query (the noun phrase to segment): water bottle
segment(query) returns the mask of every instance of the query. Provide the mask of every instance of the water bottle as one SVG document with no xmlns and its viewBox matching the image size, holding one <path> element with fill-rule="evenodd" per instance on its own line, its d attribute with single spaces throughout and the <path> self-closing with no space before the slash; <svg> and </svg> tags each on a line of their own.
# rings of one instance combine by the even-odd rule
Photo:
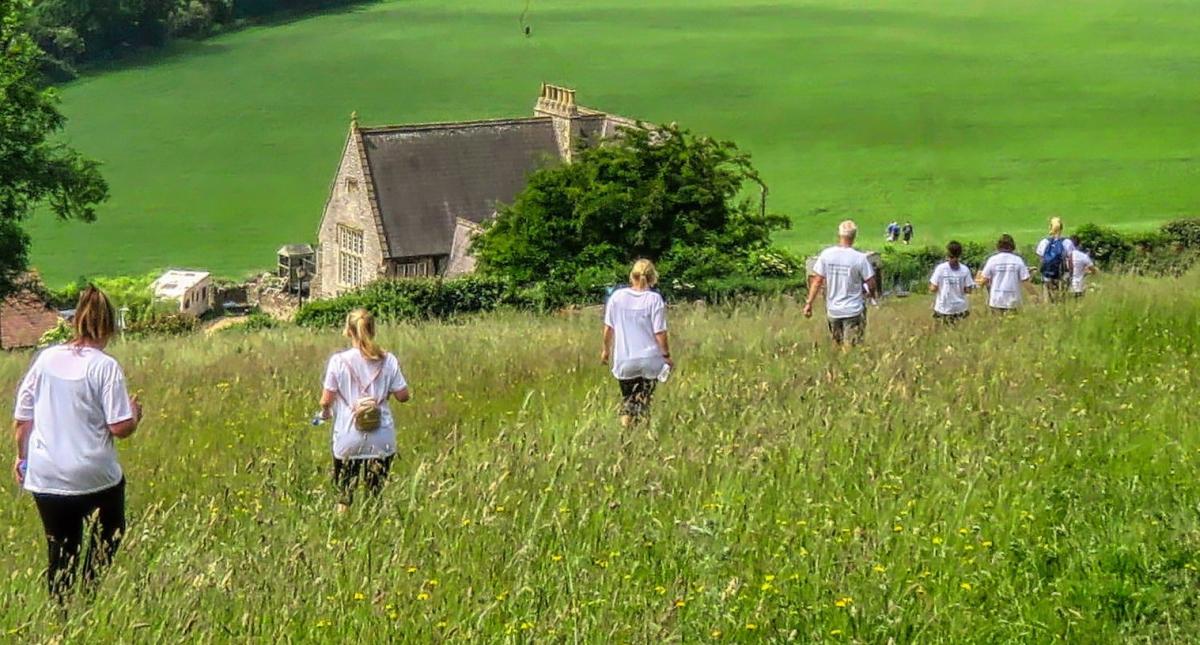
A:
<svg viewBox="0 0 1200 645">
<path fill-rule="evenodd" d="M 322 425 L 326 419 L 325 419 L 322 411 L 317 411 L 311 419 L 310 424 L 314 427 Z"/>
<path fill-rule="evenodd" d="M 671 365 L 668 363 L 664 363 L 661 370 L 657 376 L 657 380 L 662 383 L 665 383 L 669 379 L 671 371 Z"/>
</svg>

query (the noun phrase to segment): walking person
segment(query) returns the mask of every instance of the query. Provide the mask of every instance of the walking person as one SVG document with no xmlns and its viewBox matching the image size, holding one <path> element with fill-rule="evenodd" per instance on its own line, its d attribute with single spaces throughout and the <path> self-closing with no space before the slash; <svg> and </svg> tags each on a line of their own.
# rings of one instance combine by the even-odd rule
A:
<svg viewBox="0 0 1200 645">
<path fill-rule="evenodd" d="M 859 345 L 864 338 L 866 323 L 866 297 L 874 298 L 878 293 L 875 273 L 867 255 L 853 248 L 857 233 L 857 226 L 851 219 L 840 223 L 838 230 L 839 241 L 837 245 L 825 249 L 817 257 L 809 282 L 808 293 L 803 313 L 806 318 L 812 317 L 813 303 L 823 289 L 825 293 L 826 312 L 829 331 L 835 344 L 842 346 L 848 337 L 850 345 Z"/>
<path fill-rule="evenodd" d="M 1052 302 L 1057 302 L 1061 300 L 1064 291 L 1064 287 L 1072 272 L 1071 258 L 1075 248 L 1071 240 L 1063 237 L 1063 224 L 1060 218 L 1052 217 L 1049 222 L 1049 234 L 1039 242 L 1035 252 L 1040 262 L 1040 272 L 1048 300 Z"/>
<path fill-rule="evenodd" d="M 67 343 L 45 349 L 37 356 L 18 388 L 14 417 L 17 458 L 13 469 L 18 483 L 32 494 L 45 531 L 48 552 L 47 585 L 51 596 L 62 605 L 73 590 L 78 567 L 82 565 L 84 583 L 90 588 L 115 556 L 126 528 L 125 507 L 125 479 L 113 441 L 130 437 L 137 429 L 143 413 L 137 398 L 129 395 L 123 371 L 118 361 L 103 351 L 115 333 L 115 312 L 106 294 L 89 284 L 79 296 L 74 321 L 74 338 Z M 87 551 L 83 554 L 85 525 L 89 525 Z"/>
<path fill-rule="evenodd" d="M 397 447 L 395 420 L 388 404 L 389 397 L 402 404 L 410 400 L 410 392 L 397 358 L 380 347 L 375 340 L 376 327 L 374 316 L 364 309 L 355 309 L 347 315 L 344 334 L 351 341 L 351 347 L 332 356 L 326 369 L 320 402 L 322 419 L 333 418 L 332 442 L 333 464 L 333 480 L 339 495 L 336 508 L 339 513 L 345 513 L 352 502 L 354 493 L 361 481 L 371 495 L 378 494 L 387 478 Z"/>
<path fill-rule="evenodd" d="M 906 221 L 902 228 L 903 242 L 905 245 L 909 245 L 913 236 L 914 231 L 913 226 L 910 221 Z"/>
<path fill-rule="evenodd" d="M 623 399 L 620 411 L 621 426 L 629 427 L 648 418 L 651 399 L 657 383 L 664 380 L 674 366 L 669 345 L 665 306 L 662 296 L 653 289 L 659 279 L 656 268 L 650 260 L 640 259 L 633 266 L 629 275 L 630 286 L 615 290 L 606 303 L 602 340 L 601 363 L 611 365 L 612 373 L 618 381 Z"/>
<path fill-rule="evenodd" d="M 887 242 L 894 242 L 898 240 L 900 233 L 900 226 L 896 221 L 892 221 L 887 228 Z"/>
<path fill-rule="evenodd" d="M 1072 235 L 1071 240 L 1074 249 L 1071 253 L 1071 279 L 1070 290 L 1074 298 L 1082 298 L 1086 293 L 1085 276 L 1098 273 L 1098 269 L 1089 254 L 1080 248 L 1078 238 Z"/>
<path fill-rule="evenodd" d="M 1019 308 L 1022 302 L 1022 289 L 1033 289 L 1030 282 L 1031 276 L 1023 258 L 1015 253 L 1016 246 L 1012 236 L 1005 234 L 999 238 L 996 246 L 997 252 L 990 257 L 979 274 L 977 283 L 989 289 L 989 306 L 992 311 L 998 313 L 1010 313 Z"/>
<path fill-rule="evenodd" d="M 947 246 L 946 260 L 935 268 L 930 279 L 929 290 L 936 294 L 934 305 L 934 318 L 945 324 L 951 324 L 969 316 L 969 305 L 967 296 L 975 287 L 969 268 L 961 263 L 962 247 L 958 241 L 951 241 Z"/>
</svg>

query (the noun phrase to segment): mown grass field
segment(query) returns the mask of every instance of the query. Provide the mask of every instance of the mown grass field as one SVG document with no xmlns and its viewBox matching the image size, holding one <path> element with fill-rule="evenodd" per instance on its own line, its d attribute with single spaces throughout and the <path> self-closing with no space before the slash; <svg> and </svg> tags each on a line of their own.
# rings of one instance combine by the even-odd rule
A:
<svg viewBox="0 0 1200 645">
<path fill-rule="evenodd" d="M 1195 406 L 1200 304 L 1177 294 L 1200 287 L 1200 274 L 1176 281 L 1110 278 L 1080 306 L 1036 307 L 1011 320 L 980 315 L 953 330 L 933 329 L 926 298 L 910 298 L 873 311 L 867 346 L 844 356 L 827 347 L 822 322 L 803 320 L 795 303 L 671 312 L 678 373 L 661 391 L 650 427 L 623 432 L 615 422 L 616 385 L 597 363 L 598 320 L 589 314 L 562 317 L 492 316 L 464 322 L 391 327 L 382 336 L 401 358 L 416 398 L 398 411 L 402 448 L 383 496 L 338 519 L 328 485 L 328 429 L 307 427 L 324 358 L 342 343 L 337 336 L 293 330 L 114 346 L 148 408 L 148 422 L 120 451 L 129 481 L 130 536 L 94 602 L 57 626 L 42 586 L 43 542 L 33 503 L 6 480 L 0 540 L 0 627 L 13 640 L 261 642 L 706 642 L 1192 642 L 1200 629 L 1200 518 L 1197 511 L 1200 414 Z M 14 354 L 0 359 L 0 385 L 10 392 L 27 359 Z"/>
<path fill-rule="evenodd" d="M 519 32 L 525 0 L 396 0 L 180 45 L 169 54 L 95 73 L 62 89 L 71 142 L 104 162 L 114 195 L 94 226 L 63 225 L 44 217 L 33 221 L 34 261 L 52 284 L 87 274 L 136 274 L 166 266 L 206 267 L 231 278 L 273 264 L 273 251 L 284 242 L 312 241 L 352 111 L 367 125 L 527 115 L 542 80 L 576 87 L 584 104 L 653 121 L 674 121 L 702 132 L 735 140 L 754 155 L 771 189 L 771 208 L 794 215 L 797 226 L 779 239 L 799 251 L 813 250 L 845 216 L 857 218 L 873 241 L 891 219 L 913 219 L 918 241 L 944 243 L 947 236 L 990 241 L 1003 230 L 1025 239 L 1042 234 L 1046 216 L 1059 213 L 1071 225 L 1092 222 L 1136 228 L 1196 212 L 1200 194 L 1194 106 L 1200 101 L 1200 14 L 1191 2 L 1176 0 L 998 0 L 738 1 L 530 0 L 531 39 Z"/>
</svg>

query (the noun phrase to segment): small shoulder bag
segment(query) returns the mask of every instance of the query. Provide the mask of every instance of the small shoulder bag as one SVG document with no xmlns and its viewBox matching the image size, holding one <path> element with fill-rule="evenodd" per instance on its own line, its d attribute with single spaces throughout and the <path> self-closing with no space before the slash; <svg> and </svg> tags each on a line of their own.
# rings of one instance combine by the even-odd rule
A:
<svg viewBox="0 0 1200 645">
<path fill-rule="evenodd" d="M 385 355 L 371 379 L 364 385 L 360 383 L 356 371 L 352 365 L 347 362 L 346 366 L 352 386 L 360 393 L 353 402 L 346 400 L 343 396 L 343 400 L 351 410 L 353 425 L 358 431 L 366 433 L 374 432 L 380 428 L 382 421 L 381 407 L 386 400 L 387 395 L 386 391 L 383 398 L 379 400 L 371 394 L 370 389 L 380 377 L 387 362 L 387 355 Z"/>
</svg>

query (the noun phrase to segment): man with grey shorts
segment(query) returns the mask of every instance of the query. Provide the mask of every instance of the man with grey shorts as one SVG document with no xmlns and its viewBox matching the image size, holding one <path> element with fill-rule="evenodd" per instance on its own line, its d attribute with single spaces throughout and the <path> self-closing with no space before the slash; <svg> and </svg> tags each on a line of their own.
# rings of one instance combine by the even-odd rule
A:
<svg viewBox="0 0 1200 645">
<path fill-rule="evenodd" d="M 814 301 L 823 288 L 825 292 L 828 327 L 835 344 L 842 346 L 848 339 L 851 345 L 859 345 L 863 340 L 866 324 L 866 296 L 874 297 L 877 292 L 877 283 L 874 270 L 866 254 L 853 248 L 857 233 L 856 223 L 851 220 L 841 222 L 838 229 L 839 243 L 822 251 L 813 267 L 813 274 L 810 278 L 807 299 L 803 310 L 805 317 L 811 317 Z"/>
</svg>

